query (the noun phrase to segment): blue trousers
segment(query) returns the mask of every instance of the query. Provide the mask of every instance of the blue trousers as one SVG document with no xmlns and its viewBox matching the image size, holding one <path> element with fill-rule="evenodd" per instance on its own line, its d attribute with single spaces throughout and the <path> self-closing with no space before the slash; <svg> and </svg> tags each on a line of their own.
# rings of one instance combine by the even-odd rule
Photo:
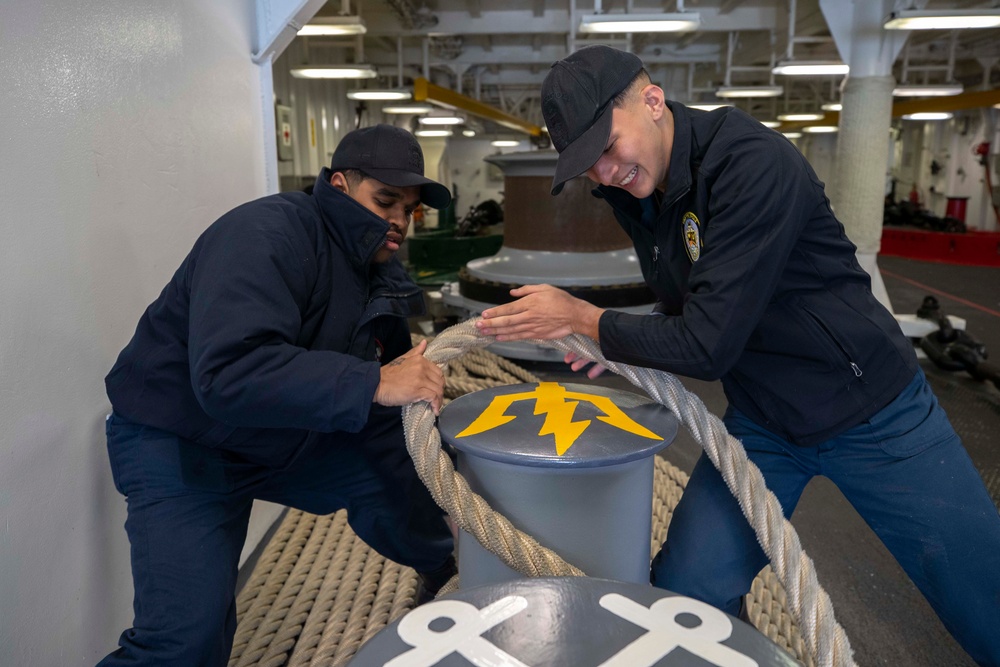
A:
<svg viewBox="0 0 1000 667">
<path fill-rule="evenodd" d="M 981 665 L 1000 665 L 1000 517 L 976 470 L 921 372 L 893 402 L 867 421 L 816 447 L 797 447 L 757 425 L 732 407 L 723 418 L 729 432 L 741 440 L 750 459 L 759 467 L 770 490 L 775 494 L 788 518 L 810 479 L 820 474 L 834 482 L 907 573 L 963 648 Z M 652 563 L 653 584 L 706 602 L 735 615 L 756 574 L 768 563 L 754 533 L 716 468 L 703 453 L 674 512 L 664 546 Z"/>
<path fill-rule="evenodd" d="M 197 445 L 167 432 L 128 422 L 113 413 L 106 423 L 108 447 L 115 486 L 127 499 L 126 531 L 130 540 L 134 594 L 134 625 L 120 636 L 119 649 L 99 663 L 101 667 L 146 665 L 188 667 L 227 665 L 236 626 L 235 590 L 239 557 L 246 537 L 252 501 L 259 498 L 322 515 L 346 508 L 351 528 L 372 548 L 392 560 L 428 573 L 442 567 L 452 555 L 453 539 L 442 514 L 415 473 L 404 444 L 399 411 L 372 406 L 374 415 L 362 433 L 311 434 L 311 443 L 284 469 L 277 470 L 245 462 L 230 452 Z"/>
</svg>

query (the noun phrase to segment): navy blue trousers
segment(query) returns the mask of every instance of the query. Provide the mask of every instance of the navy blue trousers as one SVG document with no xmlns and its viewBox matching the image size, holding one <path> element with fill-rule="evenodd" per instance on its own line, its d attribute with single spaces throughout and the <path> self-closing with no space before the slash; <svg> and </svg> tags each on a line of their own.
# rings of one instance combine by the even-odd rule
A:
<svg viewBox="0 0 1000 667">
<path fill-rule="evenodd" d="M 749 458 L 759 467 L 770 490 L 774 492 L 788 518 L 812 476 L 822 475 L 834 482 L 901 565 L 963 648 L 981 665 L 1000 665 L 1000 516 L 974 466 L 921 372 L 893 402 L 867 421 L 816 447 L 797 447 L 755 424 L 739 411 L 730 408 L 723 419 L 730 433 L 741 440 Z M 756 574 L 768 563 L 754 533 L 715 466 L 703 453 L 674 512 L 665 544 L 652 564 L 653 584 L 706 602 L 735 615 Z"/>
<path fill-rule="evenodd" d="M 423 572 L 442 568 L 453 552 L 453 539 L 442 514 L 415 473 L 404 444 L 399 410 L 373 406 L 373 417 L 361 433 L 312 434 L 310 444 L 284 469 L 276 470 L 244 461 L 230 452 L 204 447 L 157 429 L 131 423 L 114 414 L 107 421 L 108 448 L 115 486 L 127 499 L 126 531 L 130 540 L 134 594 L 134 625 L 120 636 L 119 649 L 99 663 L 101 667 L 146 665 L 188 667 L 227 665 L 236 626 L 235 591 L 238 561 L 246 536 L 252 501 L 259 498 L 323 515 L 346 508 L 351 528 L 370 546 L 388 558 Z"/>
</svg>

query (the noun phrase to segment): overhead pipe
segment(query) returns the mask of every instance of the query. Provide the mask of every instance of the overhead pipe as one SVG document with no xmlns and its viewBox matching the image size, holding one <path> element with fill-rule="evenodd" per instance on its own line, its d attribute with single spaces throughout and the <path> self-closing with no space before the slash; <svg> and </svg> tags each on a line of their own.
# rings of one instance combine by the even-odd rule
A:
<svg viewBox="0 0 1000 667">
<path fill-rule="evenodd" d="M 398 87 L 401 88 L 404 86 L 403 68 L 403 53 L 402 36 L 397 36 L 397 61 L 398 83 Z"/>
<path fill-rule="evenodd" d="M 795 25 L 796 19 L 796 0 L 789 0 L 788 39 L 786 55 L 786 60 L 794 60 Z"/>
<path fill-rule="evenodd" d="M 429 37 L 424 36 L 422 40 L 422 56 L 423 78 L 429 80 L 430 76 L 429 59 Z"/>
<path fill-rule="evenodd" d="M 958 30 L 952 30 L 951 35 L 947 71 L 947 77 L 946 81 L 949 82 L 953 81 L 953 75 L 955 63 L 955 56 L 957 47 L 958 35 Z"/>
<path fill-rule="evenodd" d="M 363 35 L 357 35 L 356 38 L 355 48 L 356 52 L 355 61 L 357 63 L 365 63 L 364 44 L 364 39 Z M 349 0 L 342 0 L 342 13 L 350 13 Z M 360 0 L 356 3 L 357 15 L 360 21 L 361 15 L 361 7 Z"/>
<path fill-rule="evenodd" d="M 731 77 L 732 63 L 736 40 L 736 32 L 731 30 L 728 34 L 727 52 L 726 59 L 726 69 L 724 79 L 724 87 L 731 87 Z"/>
<path fill-rule="evenodd" d="M 910 64 L 910 43 L 909 39 L 903 47 L 902 56 L 903 54 L 901 73 L 900 84 L 905 84 L 909 83 L 909 76 L 911 72 L 919 72 L 922 76 L 922 84 L 930 84 L 929 75 L 930 72 L 945 72 L 945 83 L 954 82 L 954 72 L 957 43 L 957 31 L 952 31 L 951 35 L 948 60 L 946 64 L 940 65 L 923 65 L 915 66 Z"/>
<path fill-rule="evenodd" d="M 569 0 L 569 24 L 567 34 L 567 53 L 572 55 L 576 50 L 576 31 L 577 23 L 576 0 Z"/>
</svg>

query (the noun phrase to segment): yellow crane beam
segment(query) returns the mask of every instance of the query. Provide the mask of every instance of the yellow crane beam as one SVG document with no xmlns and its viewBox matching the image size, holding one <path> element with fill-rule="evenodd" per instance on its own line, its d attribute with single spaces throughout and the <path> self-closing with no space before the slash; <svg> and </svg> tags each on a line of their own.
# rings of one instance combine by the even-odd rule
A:
<svg viewBox="0 0 1000 667">
<path fill-rule="evenodd" d="M 540 136 L 542 131 L 540 127 L 520 118 L 511 115 L 501 110 L 455 91 L 434 84 L 423 77 L 415 79 L 413 97 L 414 101 L 419 102 L 427 101 L 463 111 L 476 116 L 496 123 L 505 127 L 525 133 L 535 137 Z"/>
<path fill-rule="evenodd" d="M 892 107 L 892 118 L 900 117 L 906 114 L 928 112 L 951 112 L 969 109 L 989 107 L 1000 103 L 1000 89 L 989 89 L 991 90 L 966 92 L 958 95 L 937 97 L 903 101 L 894 103 Z M 779 129 L 783 132 L 799 130 L 806 127 L 835 125 L 839 123 L 839 112 L 826 112 L 823 119 L 815 121 L 782 123 Z"/>
</svg>

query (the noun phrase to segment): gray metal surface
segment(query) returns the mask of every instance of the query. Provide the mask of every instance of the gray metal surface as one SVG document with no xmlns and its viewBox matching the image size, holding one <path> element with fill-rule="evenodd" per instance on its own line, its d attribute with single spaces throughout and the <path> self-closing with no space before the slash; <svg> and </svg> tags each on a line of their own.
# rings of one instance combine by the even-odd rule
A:
<svg viewBox="0 0 1000 667">
<path fill-rule="evenodd" d="M 442 439 L 464 454 L 519 466 L 567 469 L 611 466 L 649 457 L 672 441 L 678 430 L 678 420 L 668 409 L 644 396 L 616 389 L 564 382 L 541 382 L 493 387 L 462 396 L 448 404 L 439 417 L 439 429 Z"/>
<path fill-rule="evenodd" d="M 590 285 L 611 286 L 643 282 L 643 278 L 634 248 L 589 253 L 535 250 L 526 250 L 504 247 L 496 255 L 467 262 L 467 269 L 474 276 L 483 280 L 519 285 L 524 284 L 549 284 L 559 286 Z"/>
<path fill-rule="evenodd" d="M 441 413 L 438 426 L 443 440 L 458 449 L 458 468 L 471 487 L 516 526 L 589 575 L 637 583 L 648 583 L 654 455 L 673 440 L 678 428 L 677 418 L 662 406 L 632 392 L 577 384 L 545 382 L 491 388 L 463 396 L 450 403 Z M 522 577 L 463 530 L 459 535 L 459 564 L 462 588 L 511 580 Z"/>
<path fill-rule="evenodd" d="M 789 667 L 798 664 L 773 643 L 750 626 L 703 603 L 651 587 L 598 579 L 572 577 L 524 580 L 462 590 L 416 608 L 386 628 L 364 644 L 349 665 L 353 667 L 370 667 L 389 664 L 393 667 L 524 667 L 752 667 Z"/>
<path fill-rule="evenodd" d="M 459 452 L 458 468 L 473 490 L 517 527 L 588 575 L 636 583 L 649 583 L 649 539 L 652 521 L 653 452 L 645 458 L 599 468 L 544 468 L 506 464 Z M 463 588 L 518 579 L 524 576 L 506 565 L 467 532 L 460 530 L 458 546 L 460 581 Z"/>
</svg>

